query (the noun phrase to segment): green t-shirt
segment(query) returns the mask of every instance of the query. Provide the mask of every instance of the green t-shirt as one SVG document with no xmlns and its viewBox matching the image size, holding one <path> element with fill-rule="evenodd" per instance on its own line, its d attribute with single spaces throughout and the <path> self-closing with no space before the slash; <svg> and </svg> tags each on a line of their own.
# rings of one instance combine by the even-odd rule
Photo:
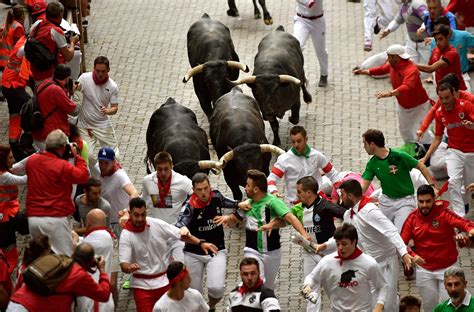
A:
<svg viewBox="0 0 474 312">
<path fill-rule="evenodd" d="M 280 248 L 280 238 L 279 231 L 273 231 L 269 237 L 266 232 L 258 230 L 260 226 L 267 224 L 271 219 L 278 218 L 282 219 L 290 210 L 283 201 L 268 193 L 259 202 L 250 200 L 251 207 L 252 207 L 250 211 L 245 212 L 246 218 L 246 246 L 256 250 L 261 253 Z"/>
<path fill-rule="evenodd" d="M 303 224 L 303 222 L 304 208 L 302 203 L 298 203 L 291 208 L 291 212 L 296 216 L 299 221 Z"/>
<path fill-rule="evenodd" d="M 433 312 L 470 312 L 474 311 L 474 297 L 471 296 L 469 306 L 465 306 L 465 305 L 462 306 L 456 310 L 453 305 L 449 304 L 448 306 L 449 299 L 438 305 L 434 308 Z"/>
<path fill-rule="evenodd" d="M 262 223 L 258 225 L 260 226 L 264 224 L 265 216 L 265 207 L 269 206 L 270 216 L 271 219 L 278 218 L 282 219 L 286 214 L 290 212 L 289 208 L 288 208 L 284 202 L 268 192 L 265 197 L 257 202 L 250 199 L 251 208 L 252 209 L 246 212 L 246 217 L 251 218 L 255 220 L 260 223 Z"/>
<path fill-rule="evenodd" d="M 414 187 L 410 175 L 410 170 L 414 168 L 418 165 L 418 160 L 417 160 L 404 152 L 393 149 L 390 149 L 387 157 L 383 159 L 373 156 L 368 162 L 362 176 L 363 179 L 370 181 L 376 176 L 381 183 L 382 193 L 390 198 L 396 199 L 415 194 L 414 193 Z"/>
</svg>

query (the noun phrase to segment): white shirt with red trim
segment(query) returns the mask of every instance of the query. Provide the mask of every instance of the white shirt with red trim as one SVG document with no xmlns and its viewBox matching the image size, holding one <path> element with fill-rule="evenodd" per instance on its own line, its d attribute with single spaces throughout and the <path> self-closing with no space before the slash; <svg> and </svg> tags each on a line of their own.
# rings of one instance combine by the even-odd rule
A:
<svg viewBox="0 0 474 312">
<path fill-rule="evenodd" d="M 174 225 L 177 221 L 178 216 L 181 210 L 183 205 L 187 199 L 193 192 L 192 183 L 189 178 L 174 171 L 172 171 L 170 189 L 165 198 L 165 207 L 159 207 L 159 199 L 158 180 L 156 172 L 154 172 L 144 177 L 142 191 L 142 198 L 147 204 L 148 211 L 150 212 L 153 217 L 161 219 L 169 223 Z"/>
<path fill-rule="evenodd" d="M 330 300 L 331 306 L 331 311 L 372 311 L 372 297 L 375 296 L 377 303 L 385 304 L 388 287 L 381 270 L 375 259 L 368 255 L 363 253 L 354 259 L 341 261 L 337 257 L 339 253 L 335 252 L 322 258 L 314 269 L 304 280 L 304 285 L 309 285 L 313 290 L 313 292 L 320 295 L 320 287 L 324 289 Z M 371 294 L 374 287 L 376 294 Z"/>
<path fill-rule="evenodd" d="M 296 190 L 296 184 L 297 180 L 305 176 L 313 176 L 321 189 L 322 181 L 321 171 L 323 171 L 333 184 L 338 180 L 338 172 L 323 154 L 312 147 L 308 158 L 304 156 L 298 156 L 293 153 L 291 149 L 284 154 L 279 156 L 268 178 L 268 192 L 273 193 L 277 192 L 277 184 L 283 177 L 285 185 L 285 200 L 289 203 L 294 203 L 297 201 Z"/>
<path fill-rule="evenodd" d="M 138 263 L 141 268 L 133 273 L 148 275 L 155 275 L 166 271 L 169 261 L 169 253 L 168 246 L 172 245 L 181 238 L 178 228 L 159 219 L 147 217 L 147 225 L 144 231 L 139 233 L 129 231 L 125 229 L 122 231 L 119 242 L 119 257 L 120 263 L 130 263 L 128 264 Z M 166 274 L 156 278 L 137 278 L 132 276 L 130 284 L 132 288 L 149 289 L 157 289 L 165 286 L 169 283 Z"/>
<path fill-rule="evenodd" d="M 91 244 L 94 249 L 95 255 L 104 257 L 105 263 L 105 272 L 111 279 L 112 267 L 113 239 L 109 232 L 105 230 L 94 230 L 87 235 L 81 242 Z M 91 312 L 95 311 L 104 312 L 114 312 L 114 303 L 112 295 L 111 293 L 108 302 L 102 303 L 96 302 L 90 298 L 82 296 L 77 298 L 78 311 L 84 311 Z M 92 276 L 95 281 L 98 282 L 100 275 L 99 271 L 96 271 Z"/>
<path fill-rule="evenodd" d="M 179 311 L 188 312 L 205 312 L 209 311 L 209 307 L 205 301 L 201 293 L 194 289 L 188 288 L 184 293 L 184 297 L 178 301 L 170 298 L 167 293 L 160 298 L 155 304 L 153 308 L 153 312 L 175 312 Z"/>
</svg>

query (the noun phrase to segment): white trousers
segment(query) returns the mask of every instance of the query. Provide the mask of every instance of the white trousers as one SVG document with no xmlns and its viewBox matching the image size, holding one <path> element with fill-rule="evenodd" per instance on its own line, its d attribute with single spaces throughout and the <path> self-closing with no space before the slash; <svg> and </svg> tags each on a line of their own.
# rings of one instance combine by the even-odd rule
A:
<svg viewBox="0 0 474 312">
<path fill-rule="evenodd" d="M 378 21 L 379 25 L 382 30 L 386 28 L 390 22 L 394 17 L 392 9 L 392 0 L 364 0 L 364 10 L 365 14 L 364 19 L 364 29 L 365 43 L 372 43 L 373 39 L 373 29 L 375 25 L 377 17 L 376 11 L 378 6 L 380 10 L 381 15 Z"/>
<path fill-rule="evenodd" d="M 253 258 L 257 260 L 259 264 L 260 275 L 264 281 L 264 285 L 268 288 L 274 290 L 276 287 L 276 281 L 281 261 L 281 249 L 274 250 L 263 253 L 258 253 L 260 252 L 248 247 L 244 247 L 244 257 L 249 257 Z"/>
<path fill-rule="evenodd" d="M 430 46 L 422 42 L 417 42 L 410 39 L 408 35 L 406 35 L 405 45 L 405 49 L 407 53 L 411 55 L 411 60 L 416 64 L 428 64 L 431 54 L 430 50 Z M 421 79 L 427 79 L 432 74 L 428 73 L 420 72 Z"/>
<path fill-rule="evenodd" d="M 398 283 L 398 277 L 400 269 L 400 264 L 399 260 L 398 255 L 395 255 L 389 259 L 379 262 L 378 263 L 387 284 L 388 288 L 384 311 L 393 312 L 399 312 Z"/>
<path fill-rule="evenodd" d="M 326 25 L 324 16 L 317 19 L 311 20 L 300 17 L 296 15 L 294 18 L 294 27 L 293 36 L 299 41 L 301 49 L 303 50 L 310 35 L 319 62 L 320 70 L 320 75 L 324 76 L 328 76 L 328 52 L 326 48 L 326 41 L 325 37 L 326 31 Z"/>
<path fill-rule="evenodd" d="M 223 297 L 225 290 L 226 263 L 227 257 L 227 250 L 219 250 L 217 254 L 212 257 L 208 255 L 199 255 L 188 252 L 184 252 L 184 260 L 186 265 L 189 269 L 189 273 L 191 278 L 191 283 L 190 287 L 197 290 L 202 294 L 202 287 L 204 268 L 206 268 L 208 293 L 209 297 L 216 299 Z"/>
<path fill-rule="evenodd" d="M 73 252 L 72 235 L 71 233 L 72 229 L 72 219 L 68 217 L 28 217 L 29 228 L 30 234 L 35 238 L 41 234 L 48 235 L 52 251 L 57 254 L 63 254 L 69 256 L 71 256 Z"/>
<path fill-rule="evenodd" d="M 467 90 L 470 94 L 471 92 L 471 80 L 469 74 L 470 73 L 464 73 L 463 75 L 463 79 L 467 88 L 466 92 Z"/>
<path fill-rule="evenodd" d="M 430 271 L 420 267 L 417 267 L 416 272 L 416 285 L 419 291 L 422 298 L 423 307 L 423 311 L 428 312 L 432 312 L 436 305 L 449 298 L 446 290 L 444 286 L 444 273 L 448 268 L 434 271 Z"/>
<path fill-rule="evenodd" d="M 307 252 L 303 251 L 302 253 L 303 263 L 303 281 L 306 276 L 310 274 L 322 258 L 322 256 L 318 254 L 311 254 Z M 320 312 L 321 310 L 321 295 L 319 292 L 318 296 L 317 301 L 318 302 L 314 303 L 307 301 L 307 307 L 306 311 L 309 312 Z"/>
<path fill-rule="evenodd" d="M 453 209 L 459 216 L 464 217 L 465 213 L 464 202 L 471 202 L 464 199 L 461 190 L 462 187 L 474 182 L 474 153 L 465 153 L 459 150 L 452 148 L 448 148 L 446 159 L 448 176 L 449 176 L 449 187 L 450 198 Z"/>
<path fill-rule="evenodd" d="M 12 301 L 10 301 L 7 307 L 6 312 L 28 312 L 28 311 L 25 307 L 20 304 L 16 303 Z"/>
<path fill-rule="evenodd" d="M 119 157 L 119 150 L 114 128 L 111 126 L 107 126 L 109 127 L 101 128 L 88 129 L 80 128 L 79 130 L 81 138 L 86 141 L 89 147 L 89 167 L 92 173 L 94 169 L 97 162 L 97 157 L 98 149 L 96 149 L 97 144 L 99 148 L 104 147 L 113 147 L 114 151 L 117 158 Z"/>
<path fill-rule="evenodd" d="M 400 134 L 405 143 L 416 143 L 418 140 L 416 133 L 420 127 L 426 115 L 430 111 L 431 106 L 428 100 L 427 102 L 412 108 L 408 109 L 404 108 L 399 105 L 397 107 L 397 111 L 399 128 Z M 433 133 L 428 129 L 420 141 L 421 144 L 431 144 L 434 138 Z"/>
<path fill-rule="evenodd" d="M 416 209 L 416 201 L 414 195 L 407 196 L 402 198 L 394 199 L 390 198 L 383 194 L 379 197 L 379 206 L 381 210 L 384 214 L 397 228 L 399 232 L 400 232 L 403 225 L 408 216 L 412 211 Z"/>
<path fill-rule="evenodd" d="M 445 142 L 441 142 L 437 149 L 435 151 L 430 158 L 430 165 L 429 169 L 431 172 L 435 179 L 439 179 L 447 177 L 447 167 L 446 163 L 447 145 Z"/>
</svg>

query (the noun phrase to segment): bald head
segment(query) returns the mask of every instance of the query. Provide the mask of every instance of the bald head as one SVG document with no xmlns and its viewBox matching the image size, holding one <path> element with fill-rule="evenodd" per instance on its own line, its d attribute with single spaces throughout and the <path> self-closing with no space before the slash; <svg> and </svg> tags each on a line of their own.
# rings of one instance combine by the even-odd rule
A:
<svg viewBox="0 0 474 312">
<path fill-rule="evenodd" d="M 87 214 L 86 219 L 86 228 L 89 229 L 100 226 L 106 226 L 106 216 L 104 212 L 102 210 L 98 209 L 93 209 Z"/>
</svg>

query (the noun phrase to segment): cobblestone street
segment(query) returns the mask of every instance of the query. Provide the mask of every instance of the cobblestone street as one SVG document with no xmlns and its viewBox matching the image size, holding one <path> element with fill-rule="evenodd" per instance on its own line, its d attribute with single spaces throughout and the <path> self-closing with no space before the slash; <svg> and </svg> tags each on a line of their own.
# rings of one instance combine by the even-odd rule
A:
<svg viewBox="0 0 474 312">
<path fill-rule="evenodd" d="M 113 119 L 119 142 L 121 162 L 137 188 L 141 189 L 146 170 L 143 160 L 146 153 L 145 135 L 149 117 L 169 97 L 190 108 L 196 113 L 200 125 L 208 132 L 210 127 L 194 93 L 192 82 L 182 83 L 182 77 L 189 68 L 186 46 L 186 34 L 190 25 L 205 13 L 227 25 L 230 29 L 235 48 L 242 62 L 247 64 L 252 72 L 257 46 L 263 36 L 282 24 L 287 32 L 292 33 L 296 1 L 267 0 L 267 6 L 273 18 L 273 25 L 269 26 L 253 18 L 253 7 L 250 0 L 236 0 L 241 17 L 235 18 L 226 16 L 227 0 L 174 1 L 170 0 L 93 0 L 88 32 L 89 42 L 86 48 L 87 69 L 91 70 L 95 56 L 104 55 L 110 59 L 111 67 L 110 77 L 118 83 L 120 100 L 118 113 Z M 300 124 L 307 129 L 310 139 L 309 144 L 324 153 L 339 171 L 362 171 L 369 157 L 362 146 L 361 134 L 369 128 L 377 128 L 383 131 L 390 147 L 402 144 L 398 129 L 395 98 L 376 100 L 374 93 L 380 90 L 392 90 L 389 79 L 374 79 L 364 76 L 353 76 L 350 70 L 370 55 L 384 50 L 391 44 L 404 42 L 405 30 L 404 26 L 384 40 L 374 39 L 374 52 L 368 53 L 363 51 L 363 3 L 349 3 L 345 0 L 326 0 L 324 4 L 327 27 L 327 43 L 329 55 L 329 86 L 324 89 L 318 88 L 319 66 L 311 41 L 304 50 L 306 76 L 309 80 L 309 91 L 313 97 L 313 103 L 307 105 L 302 101 Z M 283 311 L 306 311 L 306 302 L 300 294 L 303 279 L 300 248 L 290 242 L 290 229 L 283 229 L 283 254 L 276 291 Z M 229 291 L 240 281 L 238 267 L 245 241 L 245 232 L 241 229 L 228 229 L 226 233 L 228 260 L 226 284 L 226 295 L 218 306 L 217 311 L 224 311 Z M 468 285 L 474 285 L 472 251 L 461 250 L 460 264 L 468 274 Z M 135 311 L 134 301 L 129 290 L 120 290 L 118 311 Z M 0 125 L 1 143 L 7 143 L 8 110 L 6 103 L 0 103 Z M 414 281 L 406 281 L 401 271 L 398 293 L 419 295 Z M 290 147 L 288 114 L 281 120 L 279 133 L 285 150 Z M 211 175 L 212 185 L 231 198 L 231 193 L 222 176 Z M 269 124 L 265 123 L 267 137 L 271 143 L 273 137 Z M 329 311 L 328 299 L 323 295 L 323 311 Z M 434 85 L 425 85 L 433 99 Z M 242 86 L 245 93 L 251 95 L 250 88 Z M 0 14 L 4 17 L 7 11 L 0 8 Z M 472 210 L 467 218 L 474 219 Z M 211 145 L 213 159 L 217 158 Z M 249 74 L 241 73 L 240 78 Z"/>
</svg>

